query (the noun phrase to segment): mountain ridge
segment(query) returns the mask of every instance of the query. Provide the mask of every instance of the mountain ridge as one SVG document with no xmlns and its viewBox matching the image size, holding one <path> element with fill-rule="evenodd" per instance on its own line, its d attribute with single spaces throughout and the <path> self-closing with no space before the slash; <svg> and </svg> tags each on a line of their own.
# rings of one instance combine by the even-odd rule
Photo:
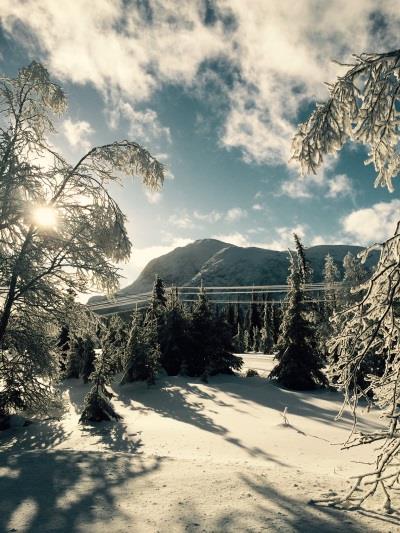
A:
<svg viewBox="0 0 400 533">
<path fill-rule="evenodd" d="M 153 259 L 147 264 L 134 282 L 117 291 L 116 297 L 128 296 L 150 291 L 156 275 L 160 276 L 167 285 L 187 286 L 191 285 L 198 286 L 202 282 L 206 285 L 262 285 L 285 284 L 288 273 L 288 263 L 289 251 L 270 250 L 256 247 L 242 247 L 214 239 L 199 239 L 187 245 L 176 248 L 168 253 Z M 306 255 L 310 262 L 314 272 L 314 282 L 322 281 L 323 269 L 325 256 L 329 253 L 341 271 L 344 256 L 350 251 L 354 255 L 365 249 L 361 246 L 340 244 L 341 245 L 319 245 L 306 248 Z M 371 254 L 366 263 L 367 268 L 372 268 L 377 259 L 377 252 Z M 104 301 L 104 296 L 91 297 L 89 303 Z"/>
</svg>

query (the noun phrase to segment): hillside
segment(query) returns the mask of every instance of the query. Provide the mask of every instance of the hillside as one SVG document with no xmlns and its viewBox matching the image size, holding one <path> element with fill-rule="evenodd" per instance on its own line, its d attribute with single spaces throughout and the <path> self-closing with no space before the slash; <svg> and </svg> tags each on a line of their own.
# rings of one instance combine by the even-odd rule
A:
<svg viewBox="0 0 400 533">
<path fill-rule="evenodd" d="M 150 261 L 133 283 L 117 292 L 117 296 L 126 296 L 150 291 L 154 281 L 155 275 L 159 275 L 167 285 L 188 286 L 192 285 L 198 286 L 202 278 L 204 285 L 251 285 L 282 284 L 286 283 L 288 268 L 288 251 L 269 250 L 255 247 L 244 248 L 213 239 L 201 239 L 183 247 L 179 247 L 168 253 Z M 315 282 L 321 281 L 325 256 L 329 253 L 334 259 L 341 270 L 343 258 L 349 251 L 355 255 L 363 249 L 359 246 L 345 245 L 321 245 L 308 248 L 306 252 L 313 269 Z M 376 260 L 376 255 L 369 258 L 367 266 L 371 266 Z M 101 301 L 102 297 L 94 297 L 90 301 Z"/>
</svg>

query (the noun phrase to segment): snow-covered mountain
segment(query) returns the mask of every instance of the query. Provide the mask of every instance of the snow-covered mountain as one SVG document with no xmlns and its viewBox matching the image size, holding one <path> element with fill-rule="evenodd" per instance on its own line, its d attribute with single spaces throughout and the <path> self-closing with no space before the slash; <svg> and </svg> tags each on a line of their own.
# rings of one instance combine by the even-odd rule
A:
<svg viewBox="0 0 400 533">
<path fill-rule="evenodd" d="M 271 250 L 253 247 L 244 248 L 213 239 L 200 239 L 183 247 L 179 247 L 168 253 L 150 261 L 133 283 L 117 292 L 117 296 L 126 296 L 150 291 L 154 281 L 155 275 L 159 275 L 167 285 L 188 286 L 192 285 L 199 286 L 202 279 L 205 286 L 220 285 L 244 285 L 281 284 L 286 283 L 288 272 L 288 252 Z M 314 273 L 314 282 L 321 281 L 325 256 L 329 253 L 341 270 L 344 256 L 350 251 L 355 255 L 363 249 L 359 246 L 345 245 L 321 245 L 307 248 L 306 254 L 311 263 Z M 371 266 L 376 260 L 376 254 L 369 258 L 366 266 Z M 99 301 L 103 297 L 95 297 L 90 301 Z"/>
</svg>

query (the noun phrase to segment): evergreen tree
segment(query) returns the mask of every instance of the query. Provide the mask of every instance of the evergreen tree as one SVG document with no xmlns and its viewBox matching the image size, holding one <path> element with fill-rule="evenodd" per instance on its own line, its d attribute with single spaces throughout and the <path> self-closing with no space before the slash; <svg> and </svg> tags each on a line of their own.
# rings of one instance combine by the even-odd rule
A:
<svg viewBox="0 0 400 533">
<path fill-rule="evenodd" d="M 236 309 L 237 323 L 241 325 L 243 329 L 244 323 L 244 315 L 242 306 L 238 303 L 236 305 Z"/>
<path fill-rule="evenodd" d="M 60 330 L 56 345 L 58 350 L 59 356 L 59 360 L 60 370 L 63 374 L 66 369 L 66 365 L 68 357 L 68 353 L 70 349 L 70 333 L 68 324 L 63 324 Z"/>
<path fill-rule="evenodd" d="M 250 338 L 249 332 L 252 326 L 251 321 L 251 306 L 248 306 L 244 314 L 244 320 L 243 327 L 245 331 L 246 331 Z"/>
<path fill-rule="evenodd" d="M 76 317 L 77 313 L 73 313 L 76 306 L 75 301 L 75 292 L 69 287 L 64 295 L 62 306 L 64 313 L 64 322 L 61 326 L 56 345 L 57 347 L 60 365 L 60 370 L 62 374 L 65 374 L 68 356 L 71 346 L 70 344 L 71 340 L 71 324 L 72 322 L 76 323 L 77 319 Z"/>
<path fill-rule="evenodd" d="M 113 395 L 106 389 L 112 380 L 113 372 L 113 361 L 112 354 L 108 348 L 112 345 L 102 341 L 102 348 L 98 356 L 95 361 L 94 370 L 91 374 L 90 380 L 93 384 L 89 392 L 85 398 L 83 410 L 80 419 L 80 423 L 97 422 L 104 420 L 119 420 L 121 416 L 117 414 L 112 405 L 110 400 Z"/>
<path fill-rule="evenodd" d="M 312 282 L 313 271 L 310 263 L 306 256 L 304 247 L 300 240 L 300 239 L 296 233 L 293 234 L 295 245 L 295 249 L 296 249 L 299 272 L 301 283 L 308 284 Z"/>
<path fill-rule="evenodd" d="M 231 374 L 235 370 L 239 371 L 243 364 L 243 358 L 233 355 L 233 342 L 232 331 L 230 326 L 223 317 L 219 317 L 213 322 L 212 336 L 214 340 L 210 359 L 207 367 L 206 368 L 206 375 L 215 375 L 220 373 L 225 374 Z"/>
<path fill-rule="evenodd" d="M 217 318 L 213 317 L 207 297 L 204 290 L 200 290 L 198 301 L 191 316 L 189 328 L 190 348 L 185 362 L 188 375 L 193 376 L 202 376 L 206 380 L 209 375 L 220 373 L 232 372 L 232 370 L 240 368 L 242 363 L 241 358 L 237 357 L 232 354 L 232 334 L 229 326 L 221 315 Z"/>
<path fill-rule="evenodd" d="M 229 325 L 231 329 L 232 333 L 233 331 L 234 333 L 237 322 L 237 317 L 235 307 L 232 303 L 229 303 L 226 309 L 226 321 Z"/>
<path fill-rule="evenodd" d="M 121 371 L 122 370 L 125 347 L 127 342 L 127 336 L 126 325 L 118 315 L 113 315 L 105 321 L 102 328 L 100 328 L 100 341 L 102 348 L 108 351 L 108 357 L 110 361 L 110 368 L 113 375 Z"/>
<path fill-rule="evenodd" d="M 157 323 L 151 310 L 146 315 L 142 325 L 137 312 L 133 314 L 127 343 L 125 353 L 123 369 L 123 375 L 121 380 L 121 384 L 134 381 L 146 381 L 150 384 L 154 384 L 156 374 L 159 368 L 161 355 L 160 348 L 158 341 Z"/>
<path fill-rule="evenodd" d="M 243 334 L 243 338 L 244 352 L 247 353 L 251 351 L 251 342 L 250 338 L 249 331 L 246 329 Z"/>
<path fill-rule="evenodd" d="M 90 335 L 86 335 L 83 345 L 83 349 L 82 376 L 84 383 L 88 383 L 89 380 L 92 373 L 95 369 L 95 365 L 96 355 L 94 348 L 95 345 L 93 340 Z"/>
<path fill-rule="evenodd" d="M 78 337 L 70 343 L 70 349 L 67 355 L 66 367 L 64 375 L 66 379 L 76 378 L 77 379 L 80 377 L 82 369 L 83 364 L 84 348 L 84 342 L 82 337 Z"/>
<path fill-rule="evenodd" d="M 325 309 L 327 317 L 330 318 L 337 309 L 338 305 L 337 296 L 337 288 L 335 285 L 340 279 L 340 274 L 338 269 L 331 255 L 327 254 L 325 258 L 323 276 L 324 282 L 326 287 L 325 294 Z"/>
<path fill-rule="evenodd" d="M 236 353 L 243 353 L 245 349 L 244 344 L 244 334 L 242 326 L 241 326 L 240 322 L 238 322 L 237 327 L 237 332 L 236 334 L 233 338 L 233 347 Z"/>
<path fill-rule="evenodd" d="M 271 329 L 272 333 L 273 347 L 275 347 L 278 341 L 280 328 L 281 328 L 282 318 L 283 312 L 282 305 L 273 304 L 271 310 Z"/>
<path fill-rule="evenodd" d="M 267 302 L 264 303 L 263 318 L 262 327 L 260 331 L 260 351 L 266 354 L 270 353 L 273 345 L 273 323 L 271 315 L 272 307 L 269 306 Z"/>
<path fill-rule="evenodd" d="M 261 337 L 259 328 L 256 325 L 253 329 L 253 341 L 252 350 L 255 352 L 259 352 L 260 347 L 260 343 Z"/>
<path fill-rule="evenodd" d="M 168 375 L 176 375 L 181 372 L 185 372 L 184 360 L 189 347 L 188 332 L 188 321 L 186 315 L 178 297 L 177 289 L 172 289 L 169 294 L 167 301 L 164 320 L 164 326 L 161 333 L 160 343 L 161 353 L 161 364 L 166 371 Z"/>
<path fill-rule="evenodd" d="M 319 385 L 325 385 L 327 381 L 321 370 L 322 366 L 322 359 L 317 350 L 317 344 L 315 338 L 315 333 L 312 327 L 305 317 L 303 283 L 305 273 L 303 258 L 297 253 L 290 253 L 290 271 L 288 279 L 289 289 L 277 346 L 278 352 L 276 356 L 278 362 L 271 372 L 270 376 L 289 389 L 298 390 L 312 389 Z"/>
<path fill-rule="evenodd" d="M 167 303 L 167 298 L 165 292 L 165 286 L 163 281 L 157 274 L 153 285 L 152 300 L 152 309 L 155 314 L 161 313 L 166 307 Z"/>
<path fill-rule="evenodd" d="M 188 376 L 200 376 L 205 372 L 210 360 L 213 350 L 214 337 L 213 332 L 213 322 L 212 313 L 204 289 L 200 289 L 198 300 L 192 312 L 189 328 L 189 336 L 191 344 L 190 353 L 188 353 L 187 362 Z"/>
<path fill-rule="evenodd" d="M 350 252 L 348 252 L 344 258 L 343 263 L 344 271 L 342 297 L 342 306 L 347 307 L 356 303 L 360 300 L 362 293 L 354 290 L 361 286 L 366 280 L 368 276 L 366 271 L 359 259 Z"/>
</svg>

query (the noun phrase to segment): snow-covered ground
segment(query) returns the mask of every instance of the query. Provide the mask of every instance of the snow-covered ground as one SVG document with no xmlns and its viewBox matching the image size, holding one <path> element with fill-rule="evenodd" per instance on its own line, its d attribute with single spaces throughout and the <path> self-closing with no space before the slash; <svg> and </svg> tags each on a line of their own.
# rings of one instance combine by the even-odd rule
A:
<svg viewBox="0 0 400 533">
<path fill-rule="evenodd" d="M 52 420 L 23 427 L 15 427 L 0 434 L 0 531 L 37 532 L 201 532 L 293 531 L 310 532 L 337 531 L 400 531 L 399 517 L 370 511 L 363 514 L 307 505 L 310 498 L 338 494 L 349 487 L 349 477 L 370 468 L 366 463 L 373 459 L 373 450 L 357 448 L 342 452 L 340 445 L 347 437 L 352 425 L 350 413 L 338 421 L 333 420 L 340 407 L 340 396 L 333 392 L 296 393 L 280 389 L 261 377 L 217 376 L 205 384 L 196 379 L 162 378 L 150 390 L 143 383 L 114 387 L 116 408 L 124 418 L 120 423 L 104 423 L 92 428 L 78 426 L 78 416 L 87 387 L 74 380 L 68 382 L 65 393 L 70 405 L 69 412 L 59 421 Z M 249 355 L 245 357 L 246 367 L 257 369 L 262 376 L 267 375 L 272 363 L 269 356 Z M 360 416 L 361 427 L 379 425 L 379 420 L 375 413 Z M 282 414 L 286 406 L 289 425 L 284 425 Z"/>
</svg>

